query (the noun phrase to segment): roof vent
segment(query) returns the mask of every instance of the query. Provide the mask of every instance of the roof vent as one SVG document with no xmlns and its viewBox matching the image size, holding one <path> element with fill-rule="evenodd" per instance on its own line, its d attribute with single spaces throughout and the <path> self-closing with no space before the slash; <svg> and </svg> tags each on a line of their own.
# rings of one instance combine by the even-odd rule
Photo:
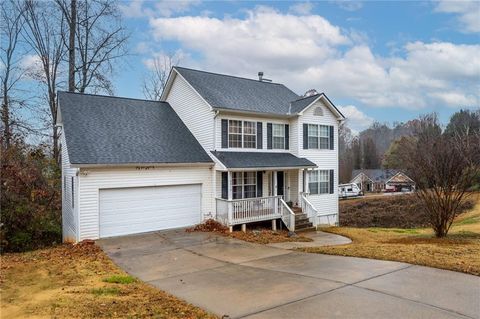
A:
<svg viewBox="0 0 480 319">
<path fill-rule="evenodd" d="M 272 80 L 264 78 L 263 79 L 264 74 L 261 70 L 260 72 L 258 72 L 259 81 L 262 82 L 272 82 Z"/>
<path fill-rule="evenodd" d="M 306 91 L 304 95 L 302 96 L 307 97 L 308 97 L 319 94 L 315 89 L 311 89 L 307 91 Z"/>
</svg>

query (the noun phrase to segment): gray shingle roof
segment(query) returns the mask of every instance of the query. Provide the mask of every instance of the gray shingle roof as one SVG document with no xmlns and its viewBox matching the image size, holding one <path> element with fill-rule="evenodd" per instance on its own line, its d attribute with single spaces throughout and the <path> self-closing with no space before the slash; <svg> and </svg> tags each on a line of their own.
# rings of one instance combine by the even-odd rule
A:
<svg viewBox="0 0 480 319">
<path fill-rule="evenodd" d="M 212 107 L 264 113 L 282 114 L 284 115 L 289 113 L 290 102 L 297 100 L 301 97 L 296 94 L 282 84 L 266 82 L 256 80 L 189 69 L 181 67 L 174 67 L 195 89 Z"/>
<path fill-rule="evenodd" d="M 70 162 L 74 164 L 118 164 L 141 163 L 210 163 L 211 159 L 168 103 L 124 98 L 73 93 L 58 92 L 58 100 Z"/>
<path fill-rule="evenodd" d="M 370 178 L 373 182 L 377 182 L 384 183 L 400 171 L 401 170 L 395 169 L 357 169 L 352 171 L 352 179 L 353 179 L 359 174 L 363 172 L 364 174 Z"/>
<path fill-rule="evenodd" d="M 226 152 L 212 151 L 213 155 L 228 168 L 265 168 L 276 167 L 280 168 L 299 167 L 316 167 L 316 165 L 310 161 L 304 158 L 299 158 L 290 153 L 257 152 Z"/>
<path fill-rule="evenodd" d="M 291 113 L 297 113 L 301 111 L 308 106 L 316 99 L 320 96 L 320 94 L 316 94 L 314 95 L 302 98 L 300 98 L 292 102 L 291 103 Z"/>
</svg>

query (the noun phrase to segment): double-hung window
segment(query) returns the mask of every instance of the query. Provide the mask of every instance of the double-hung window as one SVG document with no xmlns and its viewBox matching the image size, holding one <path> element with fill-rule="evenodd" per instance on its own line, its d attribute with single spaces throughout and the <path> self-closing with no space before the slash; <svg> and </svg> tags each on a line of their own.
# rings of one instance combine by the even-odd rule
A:
<svg viewBox="0 0 480 319">
<path fill-rule="evenodd" d="M 256 197 L 256 186 L 257 188 L 256 172 L 232 172 L 232 195 L 233 199 L 251 198 Z"/>
<path fill-rule="evenodd" d="M 330 179 L 330 174 L 329 170 L 312 170 L 314 171 L 309 171 L 309 181 L 308 179 L 309 190 L 310 194 L 327 194 L 331 191 L 329 191 Z"/>
<path fill-rule="evenodd" d="M 273 145 L 273 149 L 285 149 L 285 125 L 283 124 L 272 124 L 272 133 Z"/>
<path fill-rule="evenodd" d="M 229 121 L 228 130 L 228 141 L 229 147 L 240 148 L 242 147 L 242 121 L 235 120 L 231 120 Z"/>
<path fill-rule="evenodd" d="M 329 126 L 325 125 L 308 124 L 308 149 L 330 149 L 330 143 Z"/>
<path fill-rule="evenodd" d="M 256 148 L 256 122 L 244 121 L 243 140 L 243 148 Z"/>
<path fill-rule="evenodd" d="M 228 147 L 233 148 L 256 148 L 256 122 L 245 121 L 235 120 L 229 120 L 228 129 Z"/>
</svg>

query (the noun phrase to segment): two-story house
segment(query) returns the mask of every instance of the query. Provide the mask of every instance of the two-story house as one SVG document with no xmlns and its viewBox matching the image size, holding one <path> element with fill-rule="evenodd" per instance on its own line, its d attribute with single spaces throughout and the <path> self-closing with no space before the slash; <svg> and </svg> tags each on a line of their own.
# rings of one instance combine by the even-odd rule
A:
<svg viewBox="0 0 480 319">
<path fill-rule="evenodd" d="M 345 118 L 324 93 L 305 97 L 299 96 L 283 85 L 261 79 L 255 80 L 177 67 L 173 67 L 160 102 L 60 92 L 58 123 L 63 129 L 61 139 L 62 147 L 63 221 L 64 239 L 76 241 L 189 226 L 200 222 L 206 218 L 214 218 L 230 227 L 271 219 L 273 228 L 280 222 L 291 230 L 322 224 L 336 224 L 338 220 L 338 125 Z"/>
</svg>

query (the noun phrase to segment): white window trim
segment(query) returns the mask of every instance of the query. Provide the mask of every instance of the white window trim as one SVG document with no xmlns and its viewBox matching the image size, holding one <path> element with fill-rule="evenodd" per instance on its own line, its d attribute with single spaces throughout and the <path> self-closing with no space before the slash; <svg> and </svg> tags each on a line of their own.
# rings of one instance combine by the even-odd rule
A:
<svg viewBox="0 0 480 319">
<path fill-rule="evenodd" d="M 328 125 L 318 124 L 307 124 L 307 139 L 308 149 L 329 150 L 331 141 L 330 140 L 330 129 Z M 327 143 L 327 147 L 325 148 L 321 148 L 320 145 L 320 139 L 323 138 L 327 138 L 328 142 Z M 317 135 L 314 136 L 309 134 L 309 131 L 311 126 L 316 126 L 317 128 Z M 327 132 L 326 136 L 322 135 L 321 134 L 321 127 L 325 127 L 327 128 Z M 310 143 L 310 138 L 316 138 L 316 146 L 311 146 Z"/>
<path fill-rule="evenodd" d="M 232 183 L 231 188 L 232 186 L 232 198 L 233 196 L 233 188 L 236 187 L 241 187 L 241 198 L 235 198 L 238 199 L 243 199 L 248 197 L 245 197 L 245 187 L 248 186 L 254 186 L 255 192 L 254 197 L 250 197 L 248 198 L 253 198 L 257 197 L 257 175 L 256 171 L 252 171 L 254 172 L 234 172 L 231 174 L 240 174 L 240 179 L 241 183 L 239 184 L 234 184 L 234 178 L 232 178 Z M 245 181 L 245 173 L 249 173 L 253 174 L 254 178 L 254 183 L 252 184 L 246 184 Z"/>
<path fill-rule="evenodd" d="M 308 172 L 308 192 L 312 195 L 330 195 L 330 170 L 326 169 L 314 169 L 309 171 Z M 318 193 L 312 193 L 310 189 L 310 184 L 313 183 L 311 177 L 312 172 L 316 172 L 317 177 L 317 181 L 315 182 L 317 185 Z M 325 172 L 326 174 L 327 179 L 326 184 L 327 182 L 327 187 L 326 192 L 320 192 L 321 186 L 320 188 L 320 183 L 326 183 L 320 179 L 320 172 Z"/>
<path fill-rule="evenodd" d="M 256 149 L 257 147 L 257 122 L 255 121 L 239 120 L 232 119 L 228 119 L 228 135 L 227 133 L 228 148 L 239 148 L 252 149 Z M 230 126 L 231 128 L 230 122 L 232 121 L 236 121 L 241 123 L 241 133 L 230 133 Z M 240 147 L 236 146 L 231 146 L 230 143 L 230 135 L 240 135 L 241 137 L 241 145 Z M 252 147 L 246 147 L 245 144 L 245 136 L 254 136 L 253 143 L 254 141 L 254 146 Z M 254 133 L 252 134 L 246 134 L 245 131 L 245 123 L 249 122 L 247 123 L 253 123 L 253 127 Z"/>
</svg>

